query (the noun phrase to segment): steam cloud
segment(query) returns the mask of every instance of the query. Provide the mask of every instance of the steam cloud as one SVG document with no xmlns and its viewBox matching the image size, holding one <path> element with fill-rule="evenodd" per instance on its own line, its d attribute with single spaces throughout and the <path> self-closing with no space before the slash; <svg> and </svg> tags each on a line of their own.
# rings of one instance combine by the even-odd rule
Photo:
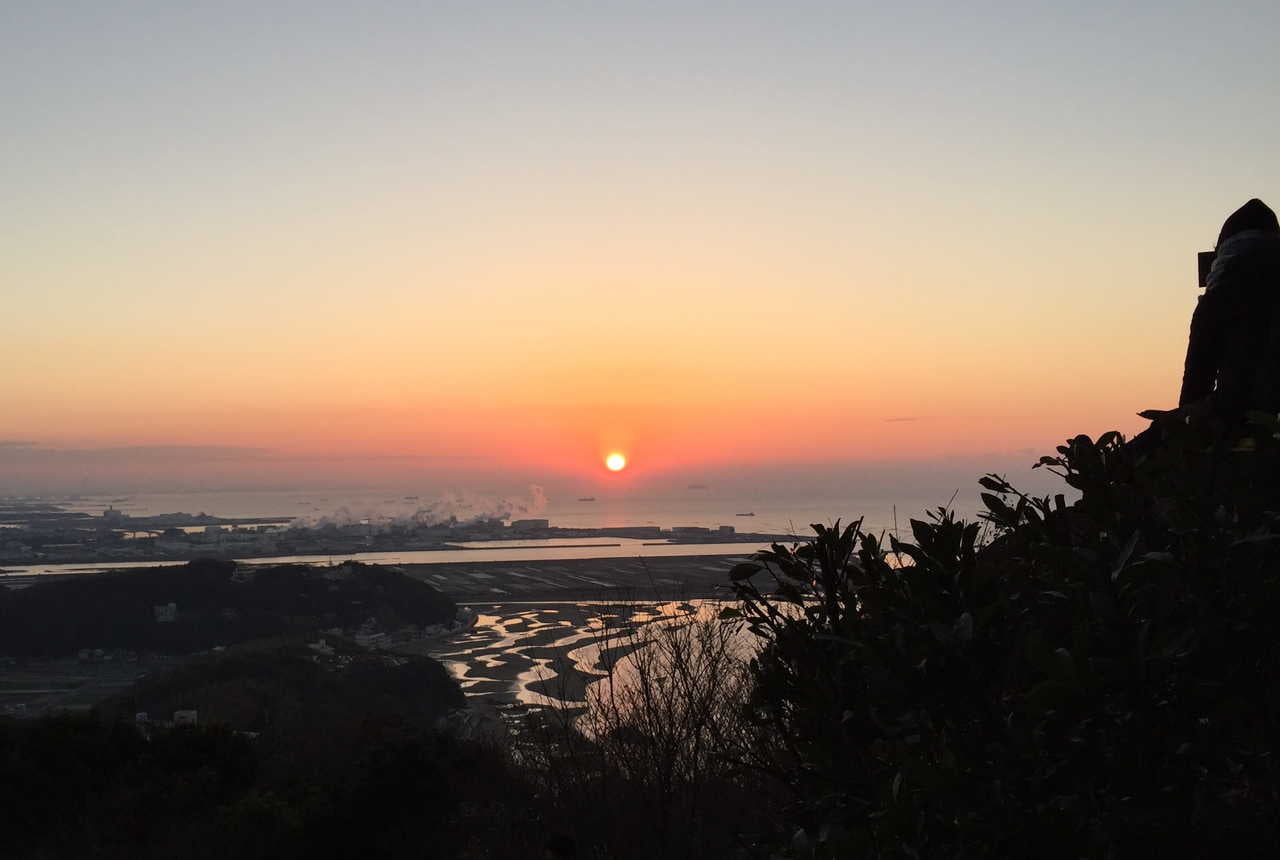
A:
<svg viewBox="0 0 1280 860">
<path fill-rule="evenodd" d="M 463 525 L 494 519 L 505 520 L 538 515 L 547 508 L 547 498 L 542 486 L 530 484 L 526 497 L 497 496 L 471 493 L 460 490 L 451 490 L 411 511 L 396 513 L 377 511 L 356 512 L 345 506 L 326 516 L 297 518 L 290 523 L 290 528 L 314 528 L 368 524 L 379 530 L 397 527 L 432 526 L 453 522 Z"/>
</svg>

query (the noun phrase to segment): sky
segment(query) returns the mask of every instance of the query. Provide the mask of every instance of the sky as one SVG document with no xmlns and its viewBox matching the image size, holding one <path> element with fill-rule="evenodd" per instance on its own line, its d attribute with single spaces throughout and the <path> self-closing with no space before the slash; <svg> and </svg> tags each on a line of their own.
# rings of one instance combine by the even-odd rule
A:
<svg viewBox="0 0 1280 860">
<path fill-rule="evenodd" d="M 1136 411 L 1175 404 L 1195 288 L 1195 252 L 1211 247 L 1223 217 L 1253 195 L 1280 204 L 1280 57 L 1274 49 L 1280 3 L 1110 3 L 406 2 L 6 2 L 0 5 L 0 368 L 0 488 L 84 481 L 271 483 L 493 477 L 550 482 L 680 480 L 692 474 L 954 464 L 1023 462 L 1074 434 L 1140 430 Z M 601 462 L 614 449 L 628 454 L 629 468 L 611 477 Z"/>
</svg>

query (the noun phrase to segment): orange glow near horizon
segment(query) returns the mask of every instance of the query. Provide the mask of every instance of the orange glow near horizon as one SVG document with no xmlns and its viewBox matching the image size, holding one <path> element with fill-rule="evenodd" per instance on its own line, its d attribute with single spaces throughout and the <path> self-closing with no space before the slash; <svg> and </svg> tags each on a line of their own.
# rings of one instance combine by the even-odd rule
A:
<svg viewBox="0 0 1280 860">
<path fill-rule="evenodd" d="M 663 207 L 661 222 L 624 212 L 612 220 L 534 220 L 501 235 L 503 255 L 417 247 L 408 241 L 410 223 L 391 222 L 384 237 L 396 254 L 360 233 L 334 236 L 316 226 L 312 244 L 275 255 L 218 254 L 193 272 L 174 249 L 147 251 L 145 268 L 125 259 L 54 269 L 18 266 L 7 280 L 30 284 L 10 318 L 39 318 L 38 287 L 113 279 L 135 290 L 106 302 L 67 286 L 56 326 L 17 327 L 0 345 L 5 366 L 32 369 L 0 379 L 0 442 L 32 440 L 45 447 L 222 446 L 259 449 L 325 473 L 342 469 L 401 474 L 411 460 L 424 472 L 609 478 L 614 484 L 699 468 L 931 458 L 1029 449 L 1038 455 L 1075 433 L 1141 429 L 1135 412 L 1175 401 L 1193 295 L 1172 296 L 1168 285 L 1185 276 L 1179 253 L 1135 254 L 1111 249 L 1105 279 L 1075 250 L 1096 245 L 1097 236 L 1055 216 L 1036 240 L 991 257 L 982 236 L 1003 229 L 960 221 L 930 237 L 931 254 L 920 256 L 901 234 L 859 223 L 858 241 L 751 220 L 682 220 Z M 182 276 L 201 313 L 194 331 L 174 325 L 161 287 Z M 227 463 L 224 480 L 258 479 L 263 469 Z M 633 462 L 621 472 L 599 468 L 609 454 L 624 452 Z M 1098 345 L 1082 351 L 1074 333 L 1086 329 Z M 789 284 L 787 314 L 778 314 L 779 285 Z M 819 314 L 830 335 L 815 336 L 809 317 Z M 1142 325 L 1126 310 L 1142 307 Z"/>
<path fill-rule="evenodd" d="M 291 35 L 283 52 L 248 4 L 210 3 L 164 16 L 98 3 L 91 26 L 50 2 L 4 17 L 0 68 L 24 90 L 7 104 L 0 268 L 0 489 L 91 486 L 106 467 L 175 487 L 426 480 L 469 487 L 554 481 L 604 496 L 663 481 L 684 487 L 710 469 L 738 475 L 757 468 L 1040 456 L 1076 433 L 1140 432 L 1139 411 L 1176 406 L 1196 289 L 1196 252 L 1212 247 L 1224 217 L 1252 196 L 1280 206 L 1280 173 L 1273 169 L 1280 113 L 1249 107 L 1274 103 L 1280 53 L 1265 49 L 1275 14 L 1241 34 L 1231 18 L 1176 8 L 1153 34 L 1147 9 L 1116 10 L 1082 63 L 1079 38 L 1098 23 L 1087 3 L 1044 12 L 941 4 L 924 29 L 909 4 L 812 4 L 780 25 L 770 4 L 591 4 L 590 14 L 548 14 L 521 3 L 454 4 L 430 14 L 403 0 L 377 6 L 323 2 L 273 6 L 272 28 Z M 967 50 L 1012 27 L 997 58 Z M 1227 111 L 1233 135 L 1187 122 Z"/>
</svg>

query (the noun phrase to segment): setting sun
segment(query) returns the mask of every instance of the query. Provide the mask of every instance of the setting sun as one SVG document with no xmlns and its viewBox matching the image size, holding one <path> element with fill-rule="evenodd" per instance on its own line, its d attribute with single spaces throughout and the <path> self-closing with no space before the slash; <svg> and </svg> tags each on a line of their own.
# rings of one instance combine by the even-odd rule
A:
<svg viewBox="0 0 1280 860">
<path fill-rule="evenodd" d="M 627 462 L 626 457 L 619 453 L 612 453 L 606 457 L 605 463 L 608 469 L 612 471 L 619 471 L 625 468 Z"/>
</svg>

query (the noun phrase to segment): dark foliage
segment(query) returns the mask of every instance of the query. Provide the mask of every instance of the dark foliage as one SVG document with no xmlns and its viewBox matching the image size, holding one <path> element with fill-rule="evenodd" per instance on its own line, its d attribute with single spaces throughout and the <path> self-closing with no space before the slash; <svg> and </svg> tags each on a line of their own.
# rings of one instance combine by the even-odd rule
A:
<svg viewBox="0 0 1280 860">
<path fill-rule="evenodd" d="M 341 650 L 326 658 L 294 640 L 263 641 L 231 649 L 223 655 L 204 658 L 160 676 L 139 681 L 127 693 L 98 707 L 106 719 L 132 719 L 136 712 L 145 712 L 160 720 L 181 709 L 196 709 L 204 722 L 228 725 L 240 731 L 268 732 L 268 737 L 306 738 L 314 725 L 326 725 L 331 733 L 351 720 L 361 721 L 390 714 L 414 724 L 429 725 L 465 703 L 461 690 L 441 664 L 429 658 L 366 652 L 350 643 L 330 637 L 330 644 Z M 331 734 L 322 739 L 328 744 Z"/>
<path fill-rule="evenodd" d="M 445 736 L 435 728 L 439 717 L 462 702 L 461 690 L 438 663 L 424 658 L 387 658 L 367 654 L 336 658 L 331 666 L 316 664 L 303 649 L 281 646 L 255 650 L 185 667 L 101 708 L 93 717 L 0 722 L 0 803 L 6 825 L 0 829 L 0 856 L 18 858 L 261 858 L 460 857 L 495 833 L 501 856 L 521 856 L 539 839 L 530 795 L 502 752 Z M 131 709 L 147 705 L 154 719 L 173 706 L 199 707 L 201 726 L 133 725 Z"/>
<path fill-rule="evenodd" d="M 221 726 L 154 730 L 147 740 L 131 726 L 76 717 L 28 722 L 0 721 L 0 799 L 7 823 L 0 833 L 0 855 L 13 858 L 239 858 L 460 857 L 476 834 L 465 807 L 477 794 L 477 777 L 502 782 L 510 778 L 501 759 L 486 750 L 406 725 L 366 726 L 359 745 L 344 747 L 330 769 L 303 782 L 273 776 L 270 748 Z M 335 742 L 357 740 L 350 735 L 334 738 Z M 500 796 L 490 788 L 483 795 Z"/>
<path fill-rule="evenodd" d="M 996 474 L 981 479 L 993 541 L 983 548 L 979 523 L 963 523 L 944 508 L 911 525 L 914 541 L 881 540 L 854 525 L 816 528 L 816 539 L 800 547 L 775 546 L 732 572 L 743 616 L 765 645 L 753 667 L 757 684 L 749 713 L 774 745 L 773 766 L 797 790 L 795 856 L 1003 857 L 1264 856 L 1280 849 L 1280 802 L 1274 756 L 1280 723 L 1280 610 L 1279 447 L 1273 418 L 1233 433 L 1212 415 L 1195 411 L 1155 416 L 1157 442 L 1138 452 L 1115 433 L 1076 437 L 1040 462 L 1082 493 L 1080 502 L 1023 496 Z"/>
<path fill-rule="evenodd" d="M 348 573 L 340 578 L 333 569 L 291 565 L 256 570 L 251 576 L 237 575 L 235 562 L 202 559 L 182 566 L 120 571 L 38 585 L 15 591 L 0 589 L 0 654 L 15 656 L 62 656 L 86 648 L 113 648 L 170 653 L 186 653 L 268 636 L 333 627 L 353 628 L 373 616 L 388 630 L 408 624 L 424 625 L 452 620 L 457 609 L 451 600 L 428 585 L 383 567 L 355 564 L 345 566 Z M 177 615 L 173 622 L 158 623 L 154 607 L 176 603 Z"/>
</svg>

